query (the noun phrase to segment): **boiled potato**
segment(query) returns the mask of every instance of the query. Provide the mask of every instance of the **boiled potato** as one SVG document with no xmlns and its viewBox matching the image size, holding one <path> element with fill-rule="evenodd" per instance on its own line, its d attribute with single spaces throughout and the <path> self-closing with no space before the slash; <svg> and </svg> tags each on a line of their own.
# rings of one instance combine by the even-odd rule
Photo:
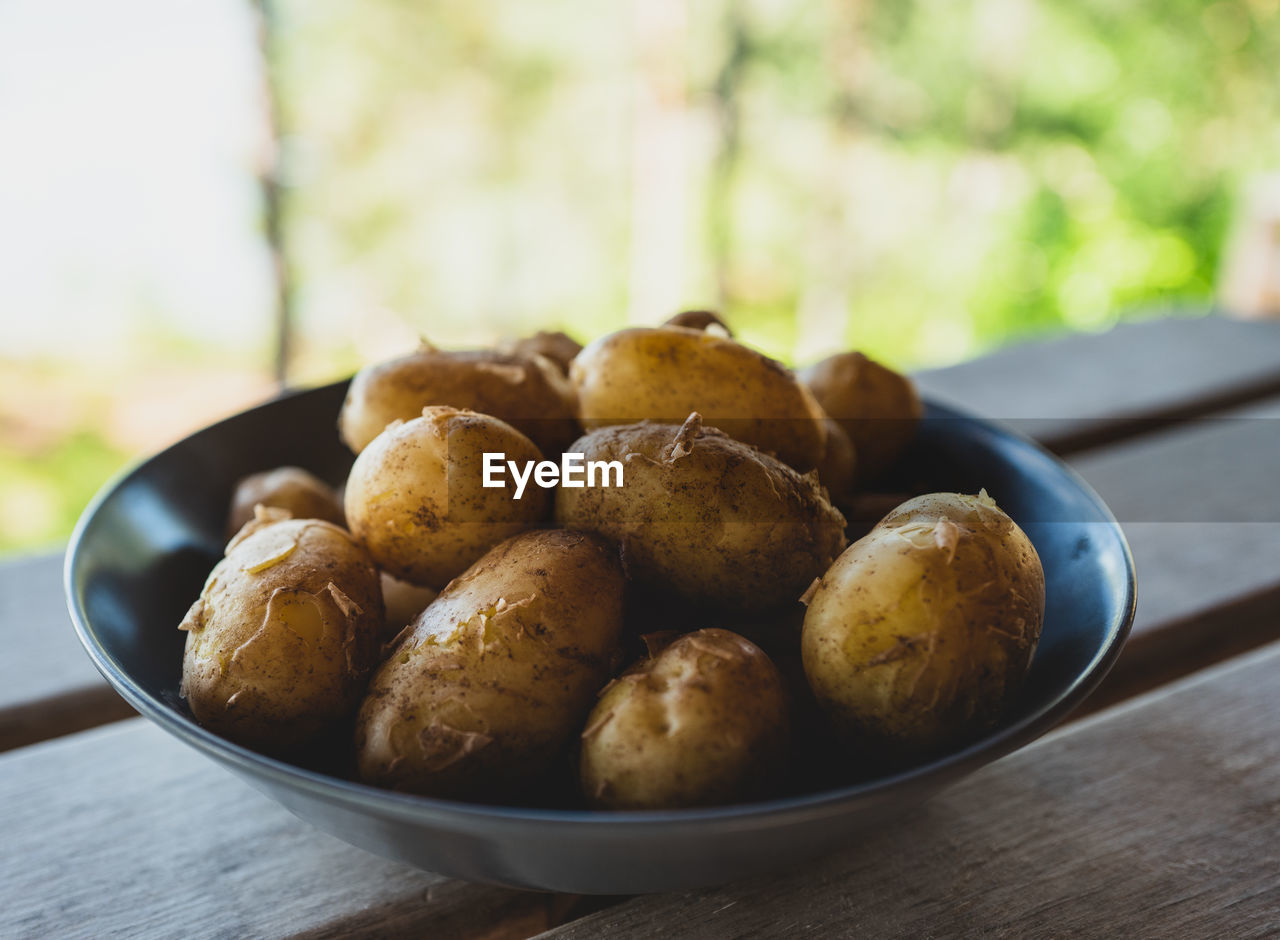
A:
<svg viewBox="0 0 1280 940">
<path fill-rule="evenodd" d="M 528 357 L 541 354 L 555 364 L 562 374 L 567 375 L 570 364 L 582 348 L 581 344 L 563 332 L 539 331 L 531 335 L 509 342 L 500 347 L 500 352 L 521 357 Z"/>
<path fill-rule="evenodd" d="M 591 432 L 571 446 L 589 461 L 618 461 L 624 466 L 624 486 L 559 488 L 556 493 L 555 517 L 561 526 L 598 532 L 620 543 L 628 576 L 652 590 L 675 592 L 692 601 L 743 610 L 766 608 L 796 600 L 814 578 L 825 570 L 845 546 L 843 517 L 830 503 L 814 475 L 802 476 L 784 463 L 714 429 L 704 427 L 696 412 L 682 426 L 648 423 L 608 427 Z"/>
<path fill-rule="evenodd" d="M 389 639 L 394 638 L 428 606 L 437 597 L 437 592 L 430 588 L 414 585 L 391 576 L 385 572 L 381 572 L 381 586 L 385 609 L 385 620 L 386 628 L 384 635 Z"/>
<path fill-rule="evenodd" d="M 1040 633 L 1045 603 L 1044 577 L 1039 558 L 1028 537 L 984 492 L 976 496 L 940 493 L 914 498 L 893 511 L 866 536 L 849 547 L 811 589 L 801 639 L 804 670 L 818 702 L 850 740 L 867 742 L 905 753 L 926 752 L 958 742 L 993 724 L 1028 670 Z"/>
<path fill-rule="evenodd" d="M 334 489 L 304 469 L 292 466 L 285 466 L 247 476 L 238 482 L 234 491 L 229 514 L 228 537 L 233 536 L 254 518 L 254 506 L 261 505 L 288 510 L 292 517 L 321 519 L 345 527 L 342 506 Z"/>
<path fill-rule="evenodd" d="M 816 469 L 820 480 L 827 489 L 833 503 L 843 509 L 855 498 L 857 475 L 857 454 L 851 439 L 839 424 L 829 417 L 824 420 L 827 427 L 827 437 L 823 455 Z"/>
<path fill-rule="evenodd" d="M 210 574 L 202 592 L 179 627 L 187 632 L 180 690 L 196 719 L 204 726 L 238 743 L 277 752 L 299 748 L 353 713 L 377 656 L 383 624 L 383 608 L 378 573 L 369 555 L 343 529 L 324 521 L 281 519 L 277 512 L 249 525 Z"/>
<path fill-rule="evenodd" d="M 453 581 L 410 627 L 373 678 L 357 720 L 356 745 L 360 778 L 375 784 L 418 793 L 488 799 L 527 789 L 533 778 L 546 771 L 584 721 L 595 694 L 607 678 L 621 629 L 624 579 L 615 548 L 594 535 L 557 530 L 527 532 L 501 543 Z"/>
<path fill-rule="evenodd" d="M 826 431 L 821 410 L 811 395 L 786 367 L 735 341 L 709 332 L 677 326 L 622 330 L 593 341 L 574 359 L 569 376 L 577 391 L 582 425 L 589 429 L 646 420 L 679 424 L 693 411 L 701 412 L 707 425 L 772 454 L 801 472 L 815 468 L 823 454 Z"/>
<path fill-rule="evenodd" d="M 393 420 L 409 420 L 419 415 L 426 406 L 447 406 L 492 415 L 512 425 L 536 443 L 543 454 L 558 455 L 579 433 L 573 389 L 558 368 L 544 357 L 506 354 L 489 351 L 446 351 L 426 347 L 408 356 L 363 368 L 352 380 L 339 417 L 340 437 L 358 454 Z"/>
<path fill-rule="evenodd" d="M 482 556 L 492 545 L 539 522 L 546 515 L 550 500 L 549 491 L 530 483 L 517 500 L 511 474 L 503 474 L 503 487 L 483 487 L 483 455 L 487 452 L 501 453 L 520 464 L 543 459 L 536 446 L 518 430 L 494 417 L 448 407 L 428 407 L 414 420 L 393 423 L 360 453 L 352 468 L 345 491 L 345 511 L 353 534 L 366 546 L 379 566 L 395 577 L 422 586 L 439 588 Z"/>
<path fill-rule="evenodd" d="M 857 455 L 859 480 L 865 482 L 877 479 L 895 462 L 912 438 L 923 412 L 922 404 L 911 380 L 855 351 L 832 356 L 802 371 L 800 376 L 826 413 L 844 429 L 852 442 Z"/>
<path fill-rule="evenodd" d="M 788 742 L 787 698 L 781 677 L 766 654 L 747 639 L 724 629 L 705 629 L 681 636 L 656 655 L 624 673 L 603 691 L 582 732 L 580 770 L 583 793 L 593 806 L 611 809 L 664 809 L 732 803 L 766 795 L 782 776 Z"/>
</svg>

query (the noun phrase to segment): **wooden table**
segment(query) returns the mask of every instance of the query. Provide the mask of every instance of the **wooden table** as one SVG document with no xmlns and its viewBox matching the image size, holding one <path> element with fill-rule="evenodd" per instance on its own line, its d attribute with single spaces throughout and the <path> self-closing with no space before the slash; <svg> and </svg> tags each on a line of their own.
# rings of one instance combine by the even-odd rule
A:
<svg viewBox="0 0 1280 940">
<path fill-rule="evenodd" d="M 456 882 L 380 860 L 318 832 L 129 711 L 100 680 L 76 642 L 63 605 L 58 556 L 0 566 L 0 822 L 0 937 L 399 936 L 464 937 L 634 937 L 951 936 L 1280 936 L 1280 423 L 1280 325 L 1208 319 L 1157 319 L 1113 331 L 1006 350 L 976 362 L 919 376 L 927 394 L 1018 423 L 1060 452 L 1096 486 L 1124 524 L 1139 568 L 1139 610 L 1131 641 L 1110 678 L 1072 722 L 926 802 L 913 816 L 810 866 L 716 889 L 627 899 L 540 895 Z"/>
</svg>

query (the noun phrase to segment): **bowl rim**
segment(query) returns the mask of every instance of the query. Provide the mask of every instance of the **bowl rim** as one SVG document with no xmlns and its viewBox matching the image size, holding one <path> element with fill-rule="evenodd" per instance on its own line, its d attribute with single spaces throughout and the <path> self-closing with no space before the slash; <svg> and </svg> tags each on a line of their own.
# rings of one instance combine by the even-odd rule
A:
<svg viewBox="0 0 1280 940">
<path fill-rule="evenodd" d="M 214 734 L 147 692 L 107 651 L 89 620 L 75 577 L 83 541 L 107 501 L 151 464 L 190 440 L 246 415 L 304 395 L 336 391 L 347 379 L 321 386 L 291 390 L 206 426 L 153 454 L 134 461 L 105 483 L 82 512 L 69 541 L 64 560 L 63 588 L 78 639 L 103 677 L 138 713 L 206 755 L 250 777 L 269 778 L 272 783 L 332 803 L 361 805 L 365 809 L 398 819 L 449 825 L 465 818 L 469 823 L 504 827 L 512 824 L 568 826 L 609 826 L 654 833 L 673 827 L 701 826 L 719 828 L 766 821 L 780 825 L 837 811 L 846 804 L 870 802 L 911 786 L 934 787 L 999 758 L 1045 733 L 1069 714 L 1097 687 L 1116 661 L 1131 630 L 1136 610 L 1136 575 L 1132 553 L 1121 526 L 1103 500 L 1078 472 L 1036 441 L 1003 422 L 976 416 L 926 398 L 926 417 L 958 418 L 976 422 L 1029 448 L 1066 475 L 1092 505 L 1117 542 L 1124 562 L 1124 595 L 1118 621 L 1109 624 L 1105 638 L 1086 666 L 1055 699 L 961 748 L 893 773 L 830 789 L 723 806 L 668 810 L 623 810 L 562 809 L 474 803 L 393 791 L 301 767 L 250 749 Z"/>
</svg>

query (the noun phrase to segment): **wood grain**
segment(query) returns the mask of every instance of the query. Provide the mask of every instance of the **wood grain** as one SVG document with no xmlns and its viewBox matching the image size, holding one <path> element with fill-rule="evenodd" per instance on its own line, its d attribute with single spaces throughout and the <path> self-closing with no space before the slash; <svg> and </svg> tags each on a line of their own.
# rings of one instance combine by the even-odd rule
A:
<svg viewBox="0 0 1280 940">
<path fill-rule="evenodd" d="M 916 379 L 924 394 L 991 418 L 1003 419 L 1061 453 L 1131 437 L 1163 425 L 1220 410 L 1280 392 L 1280 322 L 1246 322 L 1210 317 L 1177 317 L 1124 324 L 1105 333 L 1058 336 L 1016 345 L 953 367 L 919 373 Z"/>
<path fill-rule="evenodd" d="M 845 937 L 1271 937 L 1280 932 L 1280 724 L 1280 646 L 1275 646 L 1065 729 L 978 773 L 923 805 L 913 817 L 815 865 L 718 889 L 640 898 L 549 932 L 544 937 Z"/>
<path fill-rule="evenodd" d="M 377 858 L 313 829 L 186 746 L 139 718 L 0 755 L 0 824 L 5 836 L 0 858 L 0 937 L 238 937 L 383 935 L 409 926 L 435 937 L 526 936 L 557 922 L 572 899 L 453 882 Z"/>
</svg>

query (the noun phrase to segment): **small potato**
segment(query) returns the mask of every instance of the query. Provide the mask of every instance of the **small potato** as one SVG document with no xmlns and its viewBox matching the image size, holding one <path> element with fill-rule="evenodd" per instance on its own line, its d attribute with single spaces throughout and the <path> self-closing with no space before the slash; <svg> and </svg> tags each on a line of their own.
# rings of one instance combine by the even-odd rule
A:
<svg viewBox="0 0 1280 940">
<path fill-rule="evenodd" d="M 826 444 L 822 458 L 816 469 L 820 480 L 827 489 L 833 503 L 843 509 L 851 503 L 856 493 L 857 467 L 857 454 L 852 442 L 842 426 L 829 417 L 825 421 L 827 428 Z"/>
<path fill-rule="evenodd" d="M 448 407 L 428 407 L 416 419 L 392 424 L 360 453 L 352 468 L 345 491 L 346 513 L 353 534 L 366 546 L 379 566 L 392 575 L 416 585 L 439 588 L 476 561 L 494 544 L 543 520 L 551 503 L 548 491 L 530 484 L 517 501 L 510 475 L 504 474 L 502 487 L 483 487 L 483 453 L 495 451 L 520 464 L 543 459 L 536 446 L 516 429 L 494 417 Z"/>
<path fill-rule="evenodd" d="M 727 804 L 767 795 L 780 779 L 788 744 L 787 699 L 782 679 L 767 654 L 743 637 L 723 629 L 705 629 L 678 638 L 654 657 L 637 664 L 603 690 L 582 734 L 580 770 L 583 793 L 593 806 L 610 809 L 662 809 Z"/>
<path fill-rule="evenodd" d="M 569 375 L 577 391 L 582 425 L 588 429 L 647 420 L 679 424 L 693 411 L 701 413 L 707 426 L 713 426 L 736 439 L 753 445 L 802 472 L 815 468 L 824 451 L 826 431 L 820 407 L 787 367 L 731 339 L 676 325 L 652 329 L 626 329 L 603 337 L 589 344 L 574 360 Z"/>
<path fill-rule="evenodd" d="M 356 454 L 360 452 L 393 421 L 413 419 L 427 406 L 448 406 L 494 416 L 516 428 L 536 443 L 543 453 L 555 457 L 580 433 L 573 389 L 559 369 L 545 357 L 505 354 L 489 351 L 446 351 L 427 347 L 410 355 L 361 369 L 353 378 L 338 420 L 341 438 Z"/>
<path fill-rule="evenodd" d="M 393 577 L 385 572 L 381 572 L 381 585 L 385 611 L 385 629 L 384 636 L 389 640 L 394 638 L 428 606 L 437 597 L 437 592 L 430 588 L 417 586 Z"/>
<path fill-rule="evenodd" d="M 351 715 L 358 703 L 368 674 L 376 664 L 383 625 L 383 610 L 377 570 L 366 552 L 343 529 L 324 521 L 282 519 L 274 509 L 259 523 L 250 523 L 211 573 L 200 596 L 179 627 L 187 632 L 180 690 L 196 719 L 209 729 L 239 743 L 277 753 L 301 747 Z"/>
<path fill-rule="evenodd" d="M 866 483 L 879 478 L 895 462 L 912 438 L 924 410 L 912 381 L 856 351 L 832 356 L 800 372 L 800 376 L 827 414 L 843 427 L 852 442 L 857 455 L 859 482 Z"/>
<path fill-rule="evenodd" d="M 360 778 L 375 784 L 418 793 L 486 800 L 527 790 L 536 777 L 546 771 L 584 721 L 596 692 L 606 680 L 622 627 L 623 574 L 614 548 L 594 535 L 557 530 L 527 532 L 499 544 L 445 589 L 411 626 L 373 678 L 357 719 L 356 746 Z"/>
<path fill-rule="evenodd" d="M 345 520 L 340 502 L 334 489 L 304 469 L 287 466 L 243 477 L 236 485 L 229 512 L 228 539 L 254 519 L 254 507 L 260 505 L 288 510 L 292 517 L 301 519 L 312 518 L 328 521 L 340 526 L 345 526 Z"/>
<path fill-rule="evenodd" d="M 498 351 L 506 354 L 523 357 L 538 355 L 544 356 L 556 365 L 562 373 L 567 376 L 570 364 L 583 347 L 575 340 L 563 332 L 540 331 L 532 335 L 503 344 Z"/>
<path fill-rule="evenodd" d="M 571 446 L 588 460 L 620 461 L 625 468 L 623 487 L 560 488 L 556 494 L 556 520 L 567 528 L 596 531 L 620 543 L 629 577 L 655 591 L 673 591 L 694 603 L 720 605 L 738 611 L 768 608 L 795 601 L 814 578 L 823 572 L 845 546 L 844 521 L 812 474 L 803 477 L 784 463 L 714 429 L 703 427 L 696 412 L 683 426 L 645 423 L 603 428 L 586 435 Z"/>
<path fill-rule="evenodd" d="M 951 746 L 994 723 L 1027 671 L 1040 634 L 1046 599 L 1041 561 L 1027 536 L 984 492 L 976 496 L 942 493 L 916 497 L 894 510 L 866 536 L 850 546 L 812 588 L 800 641 L 804 670 L 818 702 L 850 740 L 881 746 L 894 753 L 915 754 Z"/>
</svg>

